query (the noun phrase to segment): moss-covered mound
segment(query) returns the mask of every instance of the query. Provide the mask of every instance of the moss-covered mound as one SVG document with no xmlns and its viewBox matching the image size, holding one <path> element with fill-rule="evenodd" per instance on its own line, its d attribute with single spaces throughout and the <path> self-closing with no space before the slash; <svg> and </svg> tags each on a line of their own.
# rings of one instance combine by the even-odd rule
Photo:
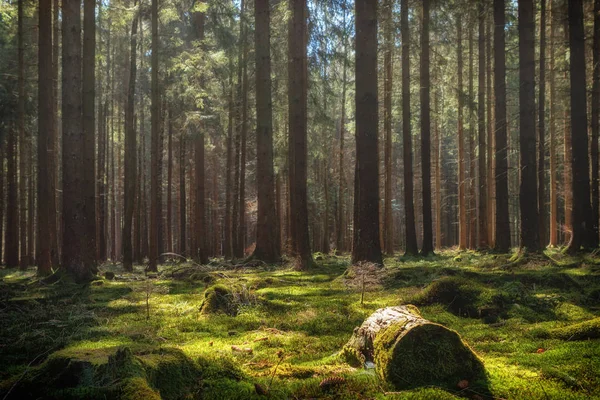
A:
<svg viewBox="0 0 600 400">
<path fill-rule="evenodd" d="M 203 314 L 213 314 L 221 312 L 230 315 L 235 315 L 237 311 L 234 302 L 234 298 L 232 290 L 225 286 L 220 284 L 209 287 L 205 292 L 205 297 L 199 311 Z"/>
<path fill-rule="evenodd" d="M 442 278 L 433 282 L 421 293 L 411 300 L 412 303 L 418 305 L 425 305 L 440 304 L 446 306 L 450 312 L 458 316 L 479 317 L 478 306 L 479 297 L 482 291 L 477 283 L 467 279 L 452 276 Z"/>
<path fill-rule="evenodd" d="M 559 339 L 568 340 L 577 340 L 600 339 L 600 317 L 594 319 L 560 328 L 551 331 L 551 336 Z"/>
<path fill-rule="evenodd" d="M 135 356 L 129 347 L 122 347 L 106 357 L 103 352 L 93 351 L 88 353 L 79 351 L 72 352 L 68 349 L 56 352 L 44 363 L 28 372 L 23 376 L 7 380 L 0 385 L 0 394 L 10 392 L 11 397 L 25 399 L 32 398 L 55 399 L 112 399 L 133 400 L 174 399 L 189 398 L 200 390 L 202 373 L 196 364 L 177 349 L 158 349 L 143 351 Z"/>
<path fill-rule="evenodd" d="M 437 324 L 427 323 L 408 329 L 406 325 L 399 323 L 388 327 L 376 337 L 374 344 L 375 364 L 379 375 L 399 389 L 406 389 L 430 385 L 454 389 L 461 380 L 471 381 L 484 377 L 484 370 L 482 362 L 464 342 L 456 332 Z"/>
</svg>

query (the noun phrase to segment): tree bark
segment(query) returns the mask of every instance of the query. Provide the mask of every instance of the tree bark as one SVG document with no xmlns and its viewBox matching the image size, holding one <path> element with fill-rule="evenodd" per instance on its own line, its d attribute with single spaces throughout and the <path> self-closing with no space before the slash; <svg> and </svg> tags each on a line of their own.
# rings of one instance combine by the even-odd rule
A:
<svg viewBox="0 0 600 400">
<path fill-rule="evenodd" d="M 457 17 L 457 26 L 458 44 L 457 49 L 458 71 L 458 89 L 457 93 L 458 101 L 458 189 L 459 225 L 459 250 L 466 250 L 468 243 L 467 209 L 466 198 L 466 187 L 465 160 L 464 137 L 463 114 L 464 103 L 463 86 L 463 65 L 462 32 L 462 17 L 459 13 Z"/>
<path fill-rule="evenodd" d="M 484 248 L 488 247 L 488 201 L 487 197 L 488 193 L 487 182 L 486 141 L 485 104 L 485 82 L 486 77 L 485 52 L 485 19 L 484 0 L 479 0 L 477 9 L 478 13 L 478 66 L 479 70 L 478 77 L 478 176 L 478 182 L 479 204 L 477 208 L 479 227 L 479 233 L 478 248 Z"/>
<path fill-rule="evenodd" d="M 385 135 L 384 158 L 385 173 L 384 194 L 384 225 L 383 234 L 384 252 L 389 255 L 393 255 L 393 229 L 392 206 L 392 182 L 393 178 L 392 173 L 392 90 L 393 86 L 392 59 L 394 44 L 392 37 L 393 14 L 392 1 L 386 0 L 384 4 L 384 11 L 386 15 L 384 22 L 384 38 L 385 42 L 384 47 L 384 131 Z"/>
<path fill-rule="evenodd" d="M 14 268 L 19 266 L 19 215 L 18 192 L 17 169 L 17 146 L 18 134 L 13 122 L 9 126 L 9 131 L 6 155 L 7 159 L 7 201 L 5 247 L 5 262 L 7 268 Z"/>
<path fill-rule="evenodd" d="M 410 30 L 408 25 L 409 21 L 408 15 L 409 11 L 408 0 L 401 0 L 401 30 L 402 52 L 402 113 L 403 149 L 404 187 L 405 219 L 406 251 L 406 255 L 417 255 L 418 251 L 415 222 L 413 178 L 413 161 L 411 124 L 410 93 Z"/>
<path fill-rule="evenodd" d="M 290 163 L 291 202 L 292 235 L 292 247 L 298 259 L 297 268 L 305 269 L 312 265 L 312 256 L 309 242 L 308 219 L 307 180 L 307 86 L 308 82 L 307 49 L 307 7 L 306 0 L 291 0 L 290 5 L 292 13 L 289 26 L 288 43 L 289 56 L 288 61 L 288 92 L 290 153 L 289 157 Z"/>
<path fill-rule="evenodd" d="M 280 262 L 280 253 L 277 230 L 276 201 L 274 195 L 273 142 L 271 83 L 270 35 L 270 12 L 268 0 L 255 0 L 255 51 L 256 73 L 256 104 L 257 126 L 256 130 L 257 152 L 256 156 L 257 168 L 257 195 L 258 201 L 256 245 L 253 257 L 268 263 Z"/>
<path fill-rule="evenodd" d="M 430 97 L 430 62 L 429 35 L 430 5 L 429 0 L 422 0 L 422 7 L 421 55 L 420 87 L 421 113 L 421 152 L 422 174 L 422 201 L 423 223 L 423 238 L 421 254 L 426 256 L 433 252 L 433 235 L 432 212 L 431 177 L 431 142 L 430 138 L 431 134 Z"/>
<path fill-rule="evenodd" d="M 556 25 L 554 0 L 550 0 L 550 55 L 549 78 L 549 89 L 550 93 L 549 104 L 550 111 L 549 122 L 549 132 L 550 152 L 549 156 L 550 162 L 550 200 L 549 245 L 555 248 L 558 244 L 558 194 L 557 171 L 557 161 L 556 134 L 556 118 L 557 114 L 556 101 L 556 89 L 555 58 L 555 45 Z"/>
<path fill-rule="evenodd" d="M 49 275 L 52 271 L 50 219 L 55 217 L 49 213 L 49 198 L 54 195 L 50 190 L 52 175 L 49 171 L 49 138 L 55 135 L 49 132 L 54 130 L 54 104 L 53 81 L 52 48 L 52 7 L 51 0 L 39 0 L 39 11 L 38 76 L 38 111 L 39 115 L 38 128 L 38 180 L 37 193 L 39 245 L 38 275 Z M 3 158 L 0 158 L 0 169 L 4 169 Z M 3 192 L 0 201 L 3 205 Z M 0 220 L 4 216 L 0 212 Z M 3 187 L 3 178 L 0 184 Z"/>
<path fill-rule="evenodd" d="M 135 196 L 137 176 L 137 148 L 134 118 L 135 90 L 137 70 L 137 38 L 138 14 L 133 17 L 130 40 L 130 55 L 129 78 L 127 96 L 125 131 L 125 145 L 124 164 L 125 162 L 124 201 L 123 242 L 123 266 L 126 271 L 133 271 L 132 225 L 135 202 Z"/>
<path fill-rule="evenodd" d="M 187 161 L 186 156 L 186 144 L 185 135 L 182 131 L 179 141 L 179 177 L 180 199 L 179 197 L 180 204 L 179 206 L 180 218 L 179 230 L 180 229 L 179 253 L 183 255 L 189 254 L 187 253 L 186 220 L 186 200 L 187 202 L 185 177 L 186 173 L 186 165 Z"/>
<path fill-rule="evenodd" d="M 378 149 L 378 109 L 377 62 L 377 2 L 358 0 L 355 2 L 356 46 L 355 60 L 356 66 L 355 98 L 356 116 L 356 163 L 355 188 L 355 215 L 354 228 L 355 232 L 352 255 L 352 263 L 369 262 L 383 265 L 381 250 L 379 230 L 379 172 Z"/>
<path fill-rule="evenodd" d="M 172 186 L 173 164 L 172 135 L 173 137 L 173 109 L 171 104 L 168 105 L 168 122 L 167 129 L 168 133 L 167 156 L 167 218 L 166 222 L 167 238 L 167 242 L 166 251 L 172 254 L 173 250 L 172 211 Z"/>
<path fill-rule="evenodd" d="M 158 173 L 159 174 L 159 122 L 159 93 L 158 70 L 158 50 L 159 46 L 158 31 L 158 0 L 152 0 L 151 15 L 152 34 L 151 71 L 151 172 L 151 201 L 150 224 L 149 253 L 149 260 L 148 271 L 157 272 L 157 265 L 159 256 L 158 249 L 158 233 L 160 220 L 158 199 L 159 189 Z"/>
<path fill-rule="evenodd" d="M 84 8 L 83 61 L 82 89 L 83 101 L 83 176 L 82 189 L 84 193 L 84 203 L 85 247 L 84 252 L 85 262 L 92 271 L 96 272 L 96 216 L 95 153 L 95 99 L 96 95 L 95 90 L 96 37 L 95 14 L 96 0 L 84 0 Z"/>
<path fill-rule="evenodd" d="M 534 7 L 533 0 L 519 0 L 519 59 L 520 63 L 519 72 L 520 91 L 519 95 L 520 113 L 519 111 L 520 129 L 519 139 L 520 147 L 520 194 L 519 199 L 521 215 L 521 246 L 530 251 L 536 251 L 540 250 L 538 211 L 537 173 L 535 125 L 535 39 Z"/>
<path fill-rule="evenodd" d="M 570 0 L 568 4 L 570 63 L 570 85 L 572 154 L 571 155 L 573 194 L 573 207 L 572 211 L 573 233 L 571 242 L 567 249 L 569 253 L 576 253 L 582 246 L 587 248 L 593 246 L 592 233 L 594 224 L 591 220 L 590 187 L 588 149 L 587 122 L 586 78 L 585 69 L 585 51 L 583 18 L 583 0 Z"/>
<path fill-rule="evenodd" d="M 538 162 L 537 166 L 538 170 L 537 178 L 538 182 L 538 203 L 539 225 L 539 240 L 540 248 L 546 247 L 547 241 L 547 224 L 546 199 L 545 176 L 545 136 L 546 92 L 546 19 L 546 0 L 540 0 L 540 45 L 539 50 L 540 54 L 539 67 L 539 89 L 538 112 Z"/>
<path fill-rule="evenodd" d="M 17 37 L 18 47 L 18 118 L 19 140 L 19 185 L 20 219 L 19 223 L 20 263 L 20 269 L 25 269 L 31 264 L 28 258 L 27 239 L 27 204 L 28 172 L 27 160 L 28 148 L 30 141 L 29 135 L 26 131 L 25 126 L 25 83 L 24 76 L 25 72 L 24 57 L 24 0 L 18 0 L 18 33 Z"/>
<path fill-rule="evenodd" d="M 590 244 L 593 248 L 598 246 L 599 234 L 600 206 L 599 169 L 599 155 L 598 142 L 600 131 L 600 28 L 600 0 L 595 0 L 594 5 L 593 63 L 593 68 L 592 73 L 593 77 L 591 113 L 591 133 L 591 177 L 592 219 L 591 236 Z"/>
<path fill-rule="evenodd" d="M 63 168 L 63 215 L 64 223 L 62 257 L 62 264 L 68 273 L 72 275 L 76 282 L 85 282 L 91 280 L 93 276 L 90 266 L 86 261 L 88 247 L 85 208 L 86 197 L 81 189 L 85 178 L 84 165 L 84 145 L 82 107 L 81 8 L 79 2 L 69 2 L 65 1 L 62 6 L 62 144 L 63 156 L 62 160 Z"/>
<path fill-rule="evenodd" d="M 494 82 L 495 104 L 495 161 L 496 205 L 495 242 L 497 252 L 508 252 L 510 248 L 510 231 L 508 205 L 508 166 L 507 151 L 506 82 L 505 51 L 505 0 L 494 0 Z"/>
</svg>

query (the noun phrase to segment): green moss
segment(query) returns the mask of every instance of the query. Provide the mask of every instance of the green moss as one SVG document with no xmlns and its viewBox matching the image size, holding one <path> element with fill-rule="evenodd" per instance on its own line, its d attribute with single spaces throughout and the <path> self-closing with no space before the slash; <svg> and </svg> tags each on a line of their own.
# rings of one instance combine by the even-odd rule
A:
<svg viewBox="0 0 600 400">
<path fill-rule="evenodd" d="M 233 302 L 233 294 L 231 289 L 223 285 L 213 285 L 205 291 L 205 297 L 199 311 L 203 314 L 212 314 L 220 312 L 230 315 L 234 315 L 236 312 Z"/>
<path fill-rule="evenodd" d="M 148 383 L 145 379 L 138 377 L 126 379 L 123 383 L 120 395 L 120 400 L 161 400 L 161 395 L 148 386 Z"/>
<path fill-rule="evenodd" d="M 407 331 L 404 323 L 392 325 L 377 335 L 374 344 L 375 363 L 378 374 L 386 381 L 392 383 L 397 389 L 404 389 L 430 385 L 448 388 L 455 388 L 458 382 L 464 379 L 469 380 L 480 378 L 484 375 L 483 363 L 462 340 L 457 333 L 437 324 L 426 324 L 414 327 Z"/>
<path fill-rule="evenodd" d="M 553 337 L 565 340 L 577 340 L 600 339 L 600 318 L 596 318 L 591 320 L 567 326 L 562 328 L 558 328 L 551 331 Z"/>
<path fill-rule="evenodd" d="M 477 307 L 479 296 L 482 290 L 477 283 L 460 277 L 445 277 L 431 283 L 423 292 L 413 298 L 411 302 L 417 305 L 422 305 L 441 304 L 446 306 L 450 312 L 456 315 L 464 316 L 477 317 L 478 313 Z"/>
</svg>

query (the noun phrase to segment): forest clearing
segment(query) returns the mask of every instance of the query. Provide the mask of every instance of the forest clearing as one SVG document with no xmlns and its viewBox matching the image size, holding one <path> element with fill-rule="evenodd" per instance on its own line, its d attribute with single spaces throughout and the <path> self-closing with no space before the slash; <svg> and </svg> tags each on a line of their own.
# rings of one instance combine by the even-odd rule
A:
<svg viewBox="0 0 600 400">
<path fill-rule="evenodd" d="M 316 255 L 318 266 L 304 273 L 285 266 L 196 266 L 189 264 L 166 264 L 155 277 L 145 277 L 141 265 L 125 275 L 119 267 L 101 265 L 104 275 L 114 279 L 99 279 L 87 287 L 71 284 L 49 285 L 33 281 L 33 272 L 2 271 L 0 347 L 1 381 L 0 392 L 5 399 L 41 398 L 90 399 L 116 398 L 133 399 L 217 399 L 310 399 L 447 399 L 461 397 L 473 399 L 587 399 L 600 397 L 600 308 L 600 260 L 592 255 L 576 258 L 563 256 L 557 251 L 547 251 L 547 256 L 525 261 L 503 255 L 448 251 L 423 259 L 385 259 L 385 268 L 367 277 L 362 305 L 361 296 L 364 269 L 351 268 L 347 257 Z M 399 391 L 380 379 L 375 369 L 349 365 L 340 352 L 356 327 L 378 307 L 415 303 L 424 317 L 457 331 L 483 361 L 486 377 L 460 386 L 458 380 L 451 386 L 411 388 Z M 205 294 L 223 287 L 232 304 L 217 310 L 204 308 Z M 125 349 L 131 359 L 120 366 L 114 356 Z M 149 310 L 147 314 L 146 297 L 149 292 Z"/>
</svg>

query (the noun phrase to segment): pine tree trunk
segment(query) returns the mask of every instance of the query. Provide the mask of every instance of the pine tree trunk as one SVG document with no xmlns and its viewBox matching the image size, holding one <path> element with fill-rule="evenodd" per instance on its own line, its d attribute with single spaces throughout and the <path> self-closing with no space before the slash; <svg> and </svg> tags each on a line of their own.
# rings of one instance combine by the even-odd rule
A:
<svg viewBox="0 0 600 400">
<path fill-rule="evenodd" d="M 24 76 L 25 72 L 24 57 L 24 0 L 18 0 L 18 35 L 17 39 L 18 43 L 18 118 L 19 140 L 19 185 L 20 217 L 19 226 L 20 258 L 20 268 L 25 269 L 31 264 L 28 258 L 27 239 L 27 208 L 28 168 L 27 161 L 28 147 L 30 139 L 25 127 L 25 85 Z"/>
<path fill-rule="evenodd" d="M 468 243 L 467 208 L 466 199 L 466 188 L 467 184 L 466 180 L 465 167 L 464 132 L 463 119 L 464 98 L 463 91 L 463 65 L 462 32 L 462 17 L 459 13 L 457 17 L 457 25 L 458 45 L 457 49 L 458 71 L 458 90 L 457 94 L 458 100 L 458 189 L 459 225 L 459 250 L 466 250 Z"/>
<path fill-rule="evenodd" d="M 95 12 L 96 0 L 84 0 L 84 15 L 83 54 L 83 80 L 82 84 L 83 106 L 83 177 L 82 188 L 84 195 L 85 248 L 84 252 L 85 262 L 92 271 L 96 272 L 96 229 L 95 156 L 95 85 L 96 39 Z"/>
<path fill-rule="evenodd" d="M 594 0 L 594 19 L 593 52 L 593 66 L 592 73 L 593 77 L 591 113 L 591 125 L 592 129 L 591 142 L 591 176 L 592 220 L 591 239 L 590 244 L 593 248 L 598 246 L 599 234 L 600 204 L 599 173 L 599 155 L 598 142 L 600 131 L 600 28 L 600 0 Z"/>
<path fill-rule="evenodd" d="M 392 181 L 393 177 L 392 172 L 392 90 L 393 86 L 392 59 L 392 55 L 394 44 L 392 40 L 393 10 L 391 0 L 386 0 L 384 4 L 384 11 L 386 15 L 384 22 L 384 38 L 385 42 L 384 47 L 384 129 L 385 135 L 384 158 L 385 175 L 384 192 L 384 225 L 383 234 L 384 252 L 389 255 L 393 255 L 393 230 L 392 207 Z"/>
<path fill-rule="evenodd" d="M 469 124 L 468 139 L 468 165 L 469 169 L 468 188 L 468 245 L 469 249 L 475 249 L 477 245 L 477 219 L 476 192 L 475 187 L 476 183 L 475 168 L 475 135 L 474 106 L 475 102 L 474 91 L 474 42 L 473 37 L 474 25 L 472 20 L 472 16 L 469 17 L 468 40 L 468 120 Z"/>
<path fill-rule="evenodd" d="M 9 128 L 8 141 L 6 154 L 7 160 L 7 201 L 6 224 L 5 247 L 5 262 L 7 268 L 14 268 L 19 266 L 19 212 L 18 195 L 17 166 L 17 146 L 18 134 L 13 122 Z"/>
<path fill-rule="evenodd" d="M 510 230 L 508 206 L 508 161 L 507 156 L 508 152 L 507 145 L 506 86 L 505 47 L 505 0 L 494 0 L 494 82 L 495 104 L 495 170 L 496 212 L 495 235 L 495 249 L 500 252 L 508 252 L 510 248 Z"/>
<path fill-rule="evenodd" d="M 52 271 L 51 246 L 51 235 L 49 222 L 54 216 L 49 213 L 49 200 L 54 194 L 50 192 L 50 184 L 52 176 L 49 172 L 49 154 L 48 150 L 49 138 L 55 134 L 49 132 L 54 130 L 53 114 L 54 108 L 52 49 L 52 9 L 51 0 L 40 0 L 39 7 L 38 86 L 38 110 L 39 114 L 38 131 L 38 199 L 37 203 L 38 209 L 39 255 L 38 264 L 38 275 L 49 275 Z M 0 208 L 3 208 L 3 193 L 0 193 Z M 3 172 L 3 158 L 0 157 L 0 168 Z M 0 186 L 3 186 L 3 179 L 0 179 Z M 0 212 L 0 220 L 4 213 Z M 0 247 L 0 260 L 2 251 Z"/>
<path fill-rule="evenodd" d="M 558 244 L 558 194 L 557 171 L 557 149 L 555 141 L 557 140 L 556 131 L 556 118 L 557 114 L 556 99 L 556 85 L 555 62 L 555 46 L 556 24 L 554 0 L 550 0 L 550 51 L 549 82 L 550 97 L 549 101 L 550 113 L 549 117 L 550 167 L 550 198 L 549 245 L 555 248 Z"/>
<path fill-rule="evenodd" d="M 243 52 L 243 73 L 241 113 L 241 133 L 240 138 L 241 142 L 240 157 L 240 172 L 239 203 L 238 246 L 236 257 L 241 258 L 245 256 L 246 240 L 246 162 L 247 150 L 248 110 L 248 74 L 247 70 L 248 50 L 248 40 L 244 37 Z M 246 28 L 246 36 L 248 32 L 248 28 Z"/>
<path fill-rule="evenodd" d="M 489 21 L 486 24 L 486 65 L 487 113 L 488 118 L 487 123 L 487 159 L 488 163 L 487 174 L 487 187 L 488 191 L 487 198 L 488 203 L 487 206 L 488 215 L 487 219 L 488 223 L 488 246 L 492 248 L 495 247 L 495 226 L 496 222 L 495 207 L 495 159 L 494 122 L 493 107 L 494 101 L 493 96 L 492 73 L 492 47 L 491 47 L 493 32 L 493 17 L 492 13 L 487 13 Z"/>
<path fill-rule="evenodd" d="M 546 0 L 540 0 L 540 45 L 539 50 L 540 54 L 539 67 L 539 89 L 538 112 L 538 165 L 537 163 L 538 173 L 537 177 L 538 183 L 538 202 L 539 224 L 539 238 L 540 248 L 546 247 L 547 241 L 547 225 L 545 177 L 545 123 L 546 75 Z"/>
<path fill-rule="evenodd" d="M 232 192 L 231 188 L 232 184 L 233 144 L 234 116 L 233 85 L 233 59 L 230 55 L 229 60 L 229 83 L 228 106 L 228 124 L 226 164 L 225 210 L 224 231 L 224 255 L 226 259 L 230 259 L 233 255 L 232 238 Z"/>
<path fill-rule="evenodd" d="M 291 190 L 290 194 L 291 208 L 292 247 L 298 259 L 297 268 L 306 270 L 312 263 L 312 257 L 309 240 L 308 223 L 307 174 L 307 86 L 308 82 L 307 47 L 307 7 L 306 0 L 291 0 L 290 5 L 292 13 L 289 26 L 288 45 L 289 56 L 288 69 L 288 95 L 290 142 L 291 151 L 289 157 L 291 174 L 290 178 Z"/>
<path fill-rule="evenodd" d="M 167 242 L 166 251 L 172 254 L 173 250 L 172 211 L 172 186 L 173 164 L 172 135 L 173 137 L 173 109 L 169 103 L 168 110 L 168 124 L 167 131 L 168 129 L 167 162 L 167 219 L 166 223 L 167 237 Z"/>
<path fill-rule="evenodd" d="M 159 143 L 159 93 L 158 70 L 158 49 L 159 45 L 158 32 L 158 0 L 152 0 L 151 17 L 152 32 L 151 73 L 151 178 L 151 189 L 150 193 L 151 201 L 149 250 L 149 260 L 148 271 L 157 272 L 157 265 L 159 256 L 158 247 L 158 234 L 160 219 L 158 199 L 159 191 Z"/>
<path fill-rule="evenodd" d="M 537 166 L 536 155 L 535 114 L 535 38 L 534 7 L 533 0 L 519 0 L 519 57 L 520 63 L 519 74 L 520 90 L 519 94 L 520 114 L 520 132 L 519 136 L 520 150 L 520 194 L 519 198 L 521 215 L 521 227 L 520 231 L 521 245 L 531 251 L 538 251 L 540 247 L 539 235 L 540 229 L 538 217 Z"/>
<path fill-rule="evenodd" d="M 60 252 L 59 239 L 60 241 L 59 223 L 62 219 L 60 207 L 58 207 L 59 202 L 58 179 L 58 155 L 59 133 L 58 102 L 59 92 L 58 94 L 59 47 L 59 43 L 61 39 L 59 33 L 59 4 L 58 0 L 53 0 L 52 56 L 53 102 L 53 128 L 48 131 L 48 148 L 49 158 L 48 162 L 50 185 L 50 195 L 48 205 L 48 211 L 50 218 L 49 223 L 52 265 L 60 265 Z"/>
<path fill-rule="evenodd" d="M 485 21 L 484 0 L 478 0 L 478 7 L 478 64 L 479 71 L 478 76 L 478 168 L 478 182 L 479 204 L 477 211 L 479 226 L 479 239 L 477 244 L 479 248 L 484 248 L 488 247 L 488 201 L 487 197 L 488 193 L 487 182 L 486 141 L 485 104 L 485 82 L 486 77 L 485 52 Z"/>
<path fill-rule="evenodd" d="M 137 176 L 137 148 L 134 118 L 135 90 L 137 71 L 137 36 L 138 16 L 134 14 L 132 24 L 130 42 L 130 57 L 129 76 L 127 96 L 125 130 L 125 148 L 124 161 L 125 165 L 124 200 L 123 243 L 123 266 L 126 271 L 133 271 L 133 258 L 132 229 L 133 217 L 135 202 L 135 196 Z"/>
<path fill-rule="evenodd" d="M 344 205 L 345 190 L 344 179 L 344 148 L 346 115 L 346 101 L 347 69 L 347 39 L 344 35 L 343 71 L 342 82 L 341 117 L 340 120 L 339 164 L 338 169 L 339 178 L 338 187 L 338 211 L 337 218 L 336 241 L 336 248 L 340 253 L 346 250 L 345 245 Z M 346 8 L 343 9 L 343 25 L 346 26 Z"/>
<path fill-rule="evenodd" d="M 82 117 L 82 89 L 81 18 L 81 11 L 79 2 L 70 2 L 64 1 L 62 8 L 62 124 L 63 140 L 62 144 L 63 158 L 63 207 L 64 229 L 63 234 L 62 264 L 77 282 L 85 282 L 91 280 L 93 275 L 89 265 L 86 260 L 88 246 L 85 213 L 85 195 L 81 188 L 85 178 L 83 154 L 84 150 L 83 122 Z"/>
<path fill-rule="evenodd" d="M 258 200 L 256 246 L 253 257 L 268 263 L 279 262 L 280 254 L 278 240 L 278 230 L 276 210 L 276 199 L 274 195 L 273 144 L 272 111 L 271 76 L 270 35 L 270 12 L 268 0 L 255 0 L 255 51 L 256 73 L 256 105 L 257 127 L 256 133 L 257 151 L 256 157 L 257 167 L 257 196 Z"/>
<path fill-rule="evenodd" d="M 402 114 L 403 150 L 404 186 L 405 225 L 406 245 L 406 255 L 414 255 L 418 254 L 415 220 L 414 202 L 413 165 L 412 137 L 411 128 L 410 89 L 410 37 L 408 0 L 401 0 L 401 30 L 402 52 Z"/>
<path fill-rule="evenodd" d="M 423 241 L 421 251 L 421 255 L 428 255 L 433 252 L 432 200 L 431 191 L 431 142 L 430 138 L 431 134 L 430 97 L 430 65 L 429 32 L 430 6 L 429 0 L 422 0 L 422 8 L 421 57 L 420 92 L 421 106 L 421 152 L 422 174 L 422 201 L 423 223 Z"/>
<path fill-rule="evenodd" d="M 568 248 L 568 253 L 576 253 L 582 246 L 587 248 L 592 246 L 592 233 L 594 224 L 591 220 L 590 190 L 588 148 L 587 121 L 585 58 L 584 27 L 583 7 L 582 0 L 570 0 L 568 5 L 570 63 L 570 73 L 571 131 L 572 151 L 571 155 L 573 196 L 573 207 L 572 212 L 573 234 L 571 242 Z"/>
</svg>

